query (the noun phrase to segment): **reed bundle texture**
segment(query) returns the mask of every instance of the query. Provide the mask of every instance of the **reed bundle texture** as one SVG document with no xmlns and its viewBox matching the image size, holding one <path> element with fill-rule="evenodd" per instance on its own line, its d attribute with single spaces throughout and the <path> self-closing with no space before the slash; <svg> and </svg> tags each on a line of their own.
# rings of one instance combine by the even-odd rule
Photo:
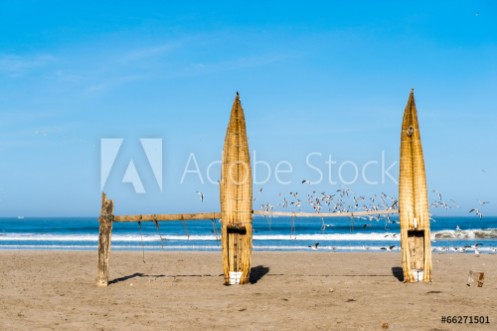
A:
<svg viewBox="0 0 497 331">
<path fill-rule="evenodd" d="M 222 243 L 224 280 L 226 284 L 230 284 L 230 273 L 241 272 L 239 284 L 249 283 L 252 248 L 252 178 L 249 151 L 244 114 L 238 93 L 237 92 L 232 108 L 223 150 L 220 186 L 220 194 L 222 229 Z"/>
<path fill-rule="evenodd" d="M 404 113 L 401 136 L 399 187 L 399 212 L 401 235 L 402 265 L 405 282 L 413 282 L 421 280 L 429 283 L 432 279 L 431 244 L 430 239 L 430 220 L 428 199 L 424 161 L 416 107 L 414 97 L 414 92 L 412 89 Z"/>
</svg>

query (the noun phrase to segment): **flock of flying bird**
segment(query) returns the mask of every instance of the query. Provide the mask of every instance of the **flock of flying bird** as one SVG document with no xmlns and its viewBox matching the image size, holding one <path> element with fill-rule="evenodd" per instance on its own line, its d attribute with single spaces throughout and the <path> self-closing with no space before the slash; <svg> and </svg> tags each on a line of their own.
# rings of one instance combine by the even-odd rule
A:
<svg viewBox="0 0 497 331">
<path fill-rule="evenodd" d="M 398 199 L 390 196 L 383 192 L 379 195 L 376 194 L 371 197 L 359 196 L 351 195 L 352 190 L 349 188 L 339 188 L 335 193 L 329 194 L 325 192 L 317 193 L 315 190 L 310 193 L 306 193 L 305 200 L 295 191 L 290 191 L 288 199 L 280 193 L 278 194 L 282 201 L 277 204 L 278 207 L 287 208 L 292 208 L 294 212 L 302 212 L 302 200 L 306 201 L 318 215 L 323 210 L 329 213 L 347 213 L 361 211 L 372 212 L 382 210 L 394 210 L 398 208 Z M 437 199 L 431 203 L 431 207 L 444 209 L 459 208 L 459 205 L 452 199 L 448 202 L 444 201 L 440 192 L 436 190 L 431 191 L 437 195 Z M 479 207 L 470 209 L 469 214 L 474 213 L 480 220 L 484 217 L 481 211 L 481 207 L 491 202 L 479 200 Z M 275 206 L 269 203 L 263 203 L 260 208 L 264 211 L 271 212 Z M 204 200 L 204 193 L 200 191 L 195 191 L 202 203 Z M 380 216 L 361 217 L 360 219 L 379 220 Z M 311 184 L 308 180 L 304 179 L 301 184 Z M 393 223 L 387 214 L 386 217 L 389 223 Z M 253 197 L 254 203 L 258 197 Z M 262 186 L 258 191 L 263 192 Z"/>
<path fill-rule="evenodd" d="M 361 211 L 373 212 L 381 210 L 394 210 L 398 208 L 398 200 L 382 192 L 379 196 L 375 194 L 371 197 L 359 196 L 352 195 L 352 190 L 348 188 L 341 188 L 330 194 L 323 192 L 318 193 L 315 190 L 302 196 L 296 191 L 289 192 L 289 196 L 285 196 L 281 193 L 278 194 L 281 200 L 276 206 L 285 209 L 289 208 L 295 212 L 301 212 L 303 204 L 305 202 L 318 214 L 322 212 L 333 213 L 347 213 Z M 269 203 L 263 203 L 260 208 L 265 211 L 271 212 L 275 206 Z M 378 220 L 377 216 L 363 219 Z M 262 192 L 262 188 L 258 191 Z"/>
<path fill-rule="evenodd" d="M 289 192 L 289 195 L 278 194 L 280 201 L 275 205 L 267 202 L 260 205 L 262 211 L 272 212 L 276 206 L 285 209 L 289 209 L 293 212 L 302 212 L 303 203 L 307 203 L 318 215 L 323 212 L 328 213 L 348 213 L 362 211 L 370 212 L 370 215 L 359 217 L 364 221 L 379 221 L 385 219 L 385 227 L 391 224 L 399 222 L 391 219 L 389 214 L 375 214 L 374 211 L 390 210 L 394 210 L 398 209 L 398 199 L 383 192 L 379 195 L 375 194 L 371 197 L 359 196 L 354 195 L 350 188 L 340 188 L 330 194 L 323 192 L 318 193 L 315 189 L 310 193 L 303 195 L 296 191 Z M 460 207 L 452 198 L 448 202 L 444 201 L 441 193 L 434 189 L 432 192 L 438 197 L 430 204 L 432 208 L 450 209 Z M 480 253 L 478 248 L 481 244 L 477 243 L 471 246 L 457 247 L 436 247 L 432 250 L 443 251 L 465 252 L 471 248 L 477 257 Z M 481 220 L 483 216 L 481 208 L 491 202 L 479 200 L 479 206 L 469 210 L 470 214 L 474 213 Z M 381 250 L 392 251 L 396 246 L 392 245 L 385 247 L 381 247 Z M 324 231 L 333 225 L 324 223 L 324 217 L 321 230 Z M 204 200 L 204 192 L 196 191 L 202 203 Z M 313 250 L 318 250 L 319 243 L 307 246 Z M 302 179 L 301 184 L 310 184 L 310 180 Z M 371 227 L 371 223 L 364 222 L 363 228 Z M 497 248 L 493 248 L 491 252 L 497 255 Z M 264 192 L 262 187 L 258 189 L 259 193 Z M 253 197 L 253 202 L 257 201 L 257 197 Z"/>
</svg>

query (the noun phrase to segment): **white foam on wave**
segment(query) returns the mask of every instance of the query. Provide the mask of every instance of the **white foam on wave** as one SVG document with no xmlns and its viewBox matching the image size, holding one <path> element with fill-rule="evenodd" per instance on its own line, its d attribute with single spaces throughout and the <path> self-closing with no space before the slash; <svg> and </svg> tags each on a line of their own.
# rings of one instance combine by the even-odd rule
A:
<svg viewBox="0 0 497 331">
<path fill-rule="evenodd" d="M 49 249 L 60 250 L 89 250 L 89 249 L 93 250 L 97 248 L 97 245 L 63 245 L 59 244 L 55 245 L 41 245 L 19 244 L 5 244 L 7 245 L 0 244 L 0 250 L 15 250 L 13 249 L 20 250 L 26 249 L 41 250 Z"/>
<path fill-rule="evenodd" d="M 121 251 L 171 251 L 221 251 L 221 245 L 165 245 L 155 244 L 143 246 L 134 244 L 130 245 L 122 244 L 112 245 L 112 250 Z M 92 251 L 97 250 L 97 243 L 90 243 L 86 245 L 54 244 L 41 245 L 33 244 L 0 244 L 0 250 L 47 250 Z M 328 245 L 324 244 L 319 246 L 317 252 L 326 252 L 330 253 L 337 252 L 398 252 L 400 251 L 400 246 L 396 246 L 389 251 L 382 246 L 376 245 L 367 246 L 363 245 L 350 246 L 336 245 Z M 307 245 L 260 245 L 254 244 L 253 251 L 304 251 L 315 252 Z M 455 252 L 454 247 L 444 246 L 431 247 L 433 252 L 439 254 L 474 254 L 474 249 L 469 248 Z M 493 255 L 497 253 L 497 247 L 479 247 L 480 254 L 491 254 Z"/>
<path fill-rule="evenodd" d="M 261 235 L 255 234 L 253 238 L 255 242 L 260 241 L 287 241 L 291 240 L 302 241 L 346 241 L 350 242 L 357 241 L 388 241 L 397 242 L 401 239 L 398 233 L 375 233 L 330 233 L 308 234 L 298 234 L 294 235 L 286 234 L 277 234 Z M 98 234 L 84 234 L 78 235 L 22 233 L 8 233 L 6 234 L 0 234 L 0 242 L 11 241 L 23 242 L 28 241 L 59 242 L 98 242 Z M 162 234 L 161 237 L 157 234 L 146 234 L 142 236 L 139 234 L 112 234 L 112 242 L 160 242 L 161 238 L 168 241 L 218 241 L 221 236 L 211 235 L 172 235 Z M 480 230 L 479 229 L 457 231 L 451 230 L 444 230 L 431 233 L 431 239 L 439 241 L 457 239 L 461 240 L 480 239 L 497 239 L 497 229 Z"/>
<path fill-rule="evenodd" d="M 46 234 L 24 233 L 21 234 L 17 233 L 10 233 L 6 234 L 2 234 L 0 237 L 0 241 L 84 241 L 98 241 L 98 235 L 62 235 Z"/>
<path fill-rule="evenodd" d="M 41 234 L 13 234 L 0 235 L 0 241 L 61 241 L 84 242 L 98 242 L 98 235 L 63 235 Z M 161 237 L 157 234 L 145 235 L 141 236 L 138 234 L 120 235 L 112 235 L 112 242 L 149 242 L 160 241 Z M 207 241 L 216 240 L 217 237 L 213 235 L 193 235 L 189 236 L 183 235 L 162 235 L 162 239 L 171 240 L 190 240 Z"/>
<path fill-rule="evenodd" d="M 469 229 L 467 230 L 445 230 L 439 231 L 432 233 L 432 239 L 438 239 L 436 240 L 445 239 L 461 239 L 459 240 L 466 239 L 497 239 L 497 229 L 488 229 L 484 230 L 478 229 Z"/>
<path fill-rule="evenodd" d="M 290 240 L 315 241 L 399 241 L 399 235 L 395 233 L 371 233 L 369 234 L 361 233 L 355 234 L 308 234 L 286 235 L 254 235 L 253 239 L 256 241 L 285 241 Z M 85 242 L 98 242 L 98 235 L 63 235 L 41 234 L 19 234 L 13 233 L 0 236 L 0 241 L 62 241 Z M 160 241 L 160 238 L 167 240 L 175 240 L 182 241 L 186 240 L 195 241 L 212 241 L 219 240 L 220 236 L 210 235 L 164 235 L 160 236 L 156 234 L 142 235 L 136 234 L 120 235 L 112 235 L 112 242 L 118 242 L 122 241 L 127 242 L 147 242 Z"/>
<path fill-rule="evenodd" d="M 48 250 L 52 249 L 59 250 L 93 250 L 97 249 L 97 244 L 81 245 L 65 245 L 61 244 L 47 245 L 37 245 L 23 244 L 21 245 L 11 244 L 0 245 L 0 249 L 33 249 Z M 326 246 L 324 245 L 319 247 L 318 251 L 328 252 L 333 251 L 382 251 L 382 246 Z M 253 248 L 258 251 L 310 251 L 311 249 L 306 245 L 261 245 L 263 246 L 254 245 Z M 201 250 L 216 251 L 221 250 L 221 245 L 164 245 L 164 251 L 173 250 Z M 153 251 L 161 251 L 162 247 L 160 244 L 156 245 L 140 246 L 142 245 L 121 245 L 112 245 L 112 250 L 129 250 L 138 251 L 142 250 Z M 394 248 L 393 251 L 400 249 L 398 248 Z"/>
</svg>

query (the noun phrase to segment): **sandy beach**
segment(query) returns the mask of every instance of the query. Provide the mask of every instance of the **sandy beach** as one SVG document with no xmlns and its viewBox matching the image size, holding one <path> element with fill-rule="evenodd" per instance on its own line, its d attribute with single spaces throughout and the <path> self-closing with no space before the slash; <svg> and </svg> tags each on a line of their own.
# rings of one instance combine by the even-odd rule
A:
<svg viewBox="0 0 497 331">
<path fill-rule="evenodd" d="M 0 330 L 296 330 L 451 330 L 495 330 L 497 326 L 497 256 L 493 255 L 433 254 L 433 283 L 405 284 L 399 280 L 400 258 L 399 253 L 334 253 L 320 252 L 298 253 L 254 252 L 253 257 L 253 283 L 248 285 L 224 286 L 221 274 L 221 253 L 189 252 L 145 252 L 145 264 L 141 252 L 112 252 L 110 264 L 111 285 L 105 289 L 94 286 L 97 252 L 9 251 L 2 251 L 0 255 L 1 266 L 0 293 Z M 486 325 L 441 323 L 441 316 L 487 315 L 490 323 Z M 469 270 L 485 271 L 485 282 L 483 288 L 467 287 L 466 282 Z"/>
</svg>

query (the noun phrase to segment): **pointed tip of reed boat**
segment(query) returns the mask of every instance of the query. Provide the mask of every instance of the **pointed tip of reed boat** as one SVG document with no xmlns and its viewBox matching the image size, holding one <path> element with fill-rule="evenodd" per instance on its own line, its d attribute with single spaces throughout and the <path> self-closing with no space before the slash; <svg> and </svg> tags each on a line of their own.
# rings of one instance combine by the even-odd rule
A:
<svg viewBox="0 0 497 331">
<path fill-rule="evenodd" d="M 405 112 L 409 109 L 410 112 L 414 107 L 414 110 L 416 106 L 415 105 L 414 88 L 411 88 L 407 103 L 406 107 Z"/>
</svg>

